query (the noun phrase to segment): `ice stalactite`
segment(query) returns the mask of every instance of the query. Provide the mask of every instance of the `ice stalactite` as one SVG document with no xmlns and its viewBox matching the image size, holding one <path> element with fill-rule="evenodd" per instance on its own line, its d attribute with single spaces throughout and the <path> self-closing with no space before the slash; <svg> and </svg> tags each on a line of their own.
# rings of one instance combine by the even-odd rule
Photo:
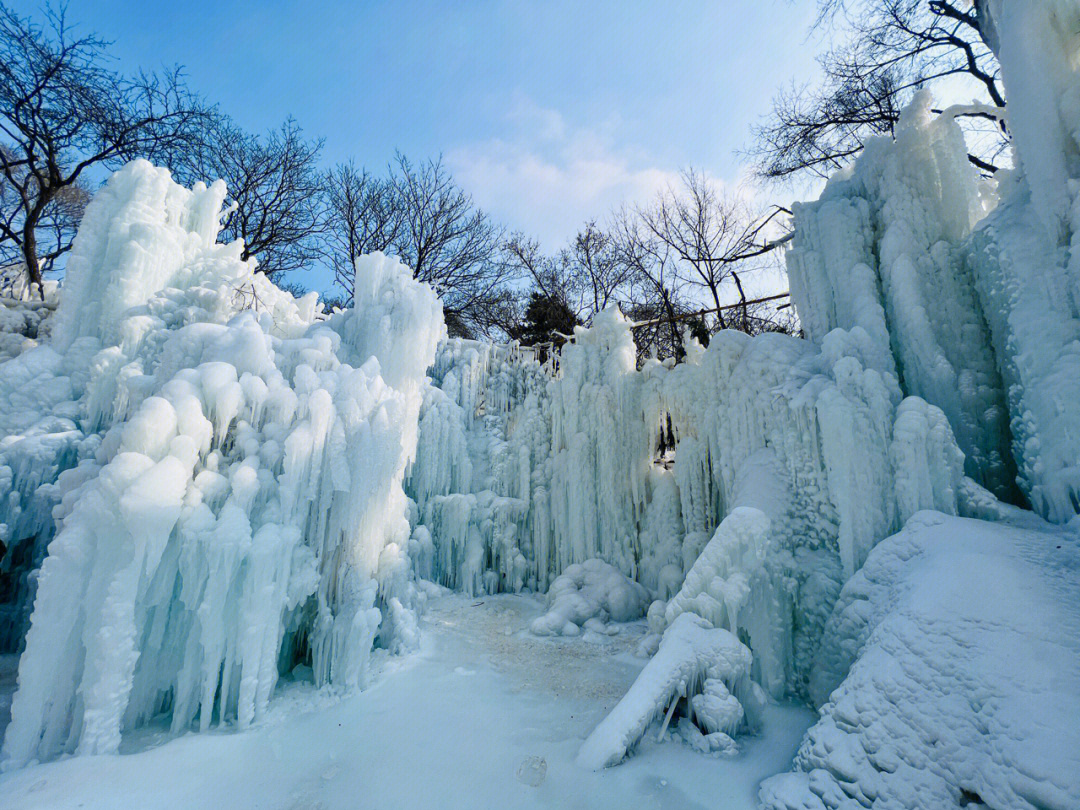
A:
<svg viewBox="0 0 1080 810">
<path fill-rule="evenodd" d="M 964 261 L 963 242 L 994 203 L 993 191 L 981 186 L 968 161 L 962 132 L 948 116 L 930 117 L 930 98 L 924 92 L 904 111 L 894 141 L 872 140 L 853 168 L 832 177 L 819 200 L 796 206 L 796 241 L 787 258 L 792 295 L 809 338 L 821 344 L 833 329 L 843 329 L 859 347 L 867 367 L 896 378 L 904 394 L 921 397 L 944 411 L 965 457 L 965 473 L 1006 499 L 1016 499 L 1004 385 L 996 367 L 983 307 L 976 294 L 972 268 Z"/>
<path fill-rule="evenodd" d="M 415 446 L 424 375 L 445 332 L 438 298 L 396 261 L 376 254 L 357 263 L 356 307 L 325 320 L 316 319 L 316 296 L 295 300 L 239 259 L 240 246 L 215 243 L 225 187 L 182 189 L 164 171 L 138 160 L 114 175 L 89 206 L 72 255 L 51 344 L 24 353 L 4 367 L 4 398 L 35 405 L 42 416 L 32 424 L 10 426 L 4 441 L 6 467 L 68 432 L 76 436 L 76 462 L 53 483 L 55 531 L 42 567 L 3 751 L 6 768 L 68 752 L 87 754 L 116 751 L 122 731 L 165 711 L 175 731 L 231 720 L 244 727 L 265 710 L 280 669 L 309 656 L 318 682 L 348 687 L 363 682 L 368 654 L 386 609 L 388 646 L 402 607 L 414 601 L 408 555 L 409 527 L 402 481 Z M 11 387 L 29 367 L 36 371 L 37 386 L 17 393 Z"/>
<path fill-rule="evenodd" d="M 547 587 L 554 575 L 545 563 L 549 533 L 545 465 L 550 419 L 545 385 L 549 379 L 538 363 L 506 347 L 455 339 L 441 346 L 431 373 L 435 386 L 427 391 L 420 415 L 420 439 L 416 458 L 405 488 L 416 503 L 417 534 L 413 539 L 420 575 L 473 594 Z"/>
<path fill-rule="evenodd" d="M 1008 92 L 1007 122 L 1025 184 L 1031 192 L 1032 204 L 1044 233 L 1054 247 L 1065 246 L 1077 229 L 1073 223 L 1076 193 L 1074 179 L 1080 176 L 1080 68 L 1076 59 L 1080 26 L 1080 5 L 1074 0 L 1049 0 L 1036 4 L 1019 4 L 1003 0 L 985 0 L 981 3 L 980 26 L 1000 62 L 1002 80 Z"/>
<path fill-rule="evenodd" d="M 554 570 L 600 556 L 628 576 L 636 576 L 639 560 L 633 552 L 638 531 L 637 526 L 648 500 L 647 478 L 660 416 L 656 414 L 657 428 L 652 428 L 641 409 L 641 376 L 636 371 L 636 351 L 627 321 L 617 308 L 609 308 L 597 316 L 591 329 L 576 329 L 576 340 L 563 349 L 561 378 L 551 386 L 551 473 L 550 492 Z"/>
<path fill-rule="evenodd" d="M 987 317 L 998 368 L 1006 386 L 1014 455 L 1020 484 L 1033 509 L 1053 522 L 1065 522 L 1080 511 L 1080 410 L 1070 405 L 1080 400 L 1080 193 L 1076 192 L 1080 174 L 1080 77 L 1075 58 L 1080 5 L 1070 0 L 1058 0 L 1034 5 L 998 2 L 985 3 L 984 22 L 1001 63 L 1002 76 L 1009 93 L 1008 122 L 1020 171 L 1007 173 L 1001 183 L 1002 204 L 984 220 L 962 247 Z"/>
<path fill-rule="evenodd" d="M 569 566 L 599 558 L 648 588 L 669 595 L 676 590 L 684 573 L 683 530 L 679 491 L 671 472 L 654 463 L 662 415 L 655 385 L 662 367 L 654 363 L 647 372 L 638 372 L 629 321 L 615 308 L 601 314 L 592 329 L 578 329 L 574 343 L 563 350 L 558 376 L 523 352 L 452 340 L 441 351 L 432 373 L 436 389 L 428 394 L 421 416 L 420 447 L 406 488 L 417 503 L 417 522 L 432 542 L 433 579 L 475 593 L 526 588 L 544 589 Z"/>
</svg>

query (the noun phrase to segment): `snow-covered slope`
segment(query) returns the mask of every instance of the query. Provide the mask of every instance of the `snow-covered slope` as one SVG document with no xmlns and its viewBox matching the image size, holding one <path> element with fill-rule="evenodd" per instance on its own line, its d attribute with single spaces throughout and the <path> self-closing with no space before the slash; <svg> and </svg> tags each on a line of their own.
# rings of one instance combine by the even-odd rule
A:
<svg viewBox="0 0 1080 810">
<path fill-rule="evenodd" d="M 1064 810 L 1076 807 L 1080 789 L 1080 535 L 1020 517 L 1022 526 L 950 517 L 928 512 L 915 516 L 902 531 L 877 545 L 861 571 L 846 584 L 828 627 L 814 678 L 814 693 L 830 695 L 796 756 L 795 772 L 765 781 L 761 795 L 764 806 L 773 810 L 813 810 L 871 806 L 885 810 L 925 807 L 985 806 L 993 808 Z"/>
</svg>

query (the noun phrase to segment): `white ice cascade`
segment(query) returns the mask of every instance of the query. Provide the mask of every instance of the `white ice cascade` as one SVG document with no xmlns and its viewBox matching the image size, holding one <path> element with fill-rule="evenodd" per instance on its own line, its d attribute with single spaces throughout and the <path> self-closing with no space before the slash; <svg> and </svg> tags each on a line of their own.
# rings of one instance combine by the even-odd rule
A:
<svg viewBox="0 0 1080 810">
<path fill-rule="evenodd" d="M 67 752 L 84 754 L 116 752 L 123 730 L 166 711 L 175 732 L 232 719 L 245 727 L 265 709 L 280 670 L 309 657 L 318 683 L 361 684 L 383 609 L 399 620 L 413 598 L 407 552 L 409 531 L 403 476 L 414 453 L 424 374 L 445 331 L 437 297 L 396 261 L 376 254 L 357 263 L 356 308 L 322 319 L 313 294 L 297 302 L 240 259 L 240 244 L 216 243 L 225 189 L 221 183 L 184 190 L 163 170 L 138 160 L 116 173 L 89 205 L 72 253 L 51 343 L 26 351 L 0 370 L 9 514 L 25 524 L 12 539 L 47 543 L 3 751 L 7 769 Z M 28 466 L 51 456 L 48 487 L 27 501 L 17 480 Z M 387 646 L 395 644 L 393 621 L 381 627 Z M 55 538 L 47 514 L 25 514 L 54 506 Z"/>
<path fill-rule="evenodd" d="M 930 95 L 921 92 L 903 113 L 894 138 L 871 140 L 853 169 L 833 176 L 818 201 L 795 205 L 796 239 L 787 259 L 792 296 L 808 338 L 820 344 L 834 329 L 843 329 L 857 343 L 867 366 L 897 379 L 904 394 L 918 396 L 940 408 L 948 418 L 965 459 L 965 473 L 1006 500 L 1015 500 L 1015 469 L 1009 447 L 1008 411 L 983 309 L 976 294 L 975 275 L 963 256 L 962 243 L 996 200 L 991 188 L 981 185 L 967 158 L 963 135 L 949 115 L 932 117 Z"/>
<path fill-rule="evenodd" d="M 1050 0 L 1034 4 L 990 0 L 985 7 L 984 25 L 997 52 L 1008 97 L 1008 122 L 1020 171 L 1007 174 L 1001 186 L 1002 203 L 981 224 L 963 248 L 987 317 L 1000 374 L 1007 390 L 1013 445 L 1020 483 L 1033 509 L 1052 522 L 1064 523 L 1080 512 L 1080 383 L 1080 59 L 1080 5 L 1074 0 Z"/>
<path fill-rule="evenodd" d="M 871 547 L 921 507 L 954 513 L 963 460 L 943 412 L 917 396 L 902 399 L 895 371 L 882 366 L 881 350 L 857 331 L 834 330 L 818 344 L 786 336 L 719 333 L 706 350 L 690 345 L 687 361 L 673 368 L 651 360 L 636 370 L 630 323 L 614 309 L 601 315 L 592 329 L 580 329 L 562 354 L 559 375 L 546 379 L 532 359 L 486 358 L 474 347 L 454 347 L 452 361 L 433 375 L 449 397 L 431 394 L 422 413 L 421 446 L 408 489 L 419 504 L 414 548 L 430 548 L 430 575 L 455 588 L 505 590 L 544 585 L 568 567 L 599 557 L 664 600 L 676 595 L 697 560 L 723 557 L 703 549 L 715 531 L 713 543 L 726 544 L 724 522 L 741 504 L 764 505 L 753 489 L 769 482 L 789 506 L 768 505 L 767 531 L 749 552 L 731 552 L 727 569 L 702 577 L 694 605 L 740 591 L 734 580 L 751 578 L 755 595 L 740 613 L 731 603 L 729 629 L 748 634 L 756 678 L 774 695 L 803 691 L 816 642 L 842 581 L 860 566 Z M 662 428 L 669 418 L 679 443 L 672 469 L 654 462 Z M 491 410 L 493 379 L 530 379 Z M 470 478 L 461 476 L 459 458 L 446 447 L 470 447 Z M 499 519 L 499 509 L 513 508 L 512 520 Z"/>
<path fill-rule="evenodd" d="M 460 352 L 436 380 L 465 409 L 448 408 L 436 394 L 425 404 L 422 431 L 464 447 L 495 475 L 455 482 L 448 455 L 422 445 L 409 490 L 421 505 L 414 533 L 430 550 L 431 574 L 456 588 L 511 590 L 548 583 L 567 567 L 597 556 L 667 601 L 649 615 L 657 634 L 685 610 L 739 635 L 753 651 L 753 678 L 775 696 L 805 693 L 818 641 L 841 584 L 860 568 L 872 548 L 922 508 L 955 514 L 964 473 L 1008 499 L 1018 499 L 1002 366 L 978 292 L 979 268 L 968 261 L 965 247 L 996 198 L 970 167 L 961 133 L 949 116 L 931 117 L 929 97 L 920 95 L 904 115 L 894 141 L 872 142 L 854 169 L 831 180 L 821 199 L 796 209 L 796 242 L 789 255 L 792 291 L 809 339 L 721 332 L 706 350 L 691 344 L 685 362 L 673 367 L 651 361 L 635 368 L 629 323 L 616 312 L 604 313 L 591 330 L 579 329 L 561 357 L 560 374 L 544 380 L 532 359 L 505 357 L 493 364 L 475 349 Z M 476 404 L 493 398 L 487 381 L 508 376 L 531 381 L 500 401 L 497 419 Z M 432 498 L 470 503 L 452 522 L 430 519 Z M 668 419 L 678 444 L 673 466 L 653 462 Z M 513 497 L 513 521 L 491 519 L 492 507 Z"/>
</svg>

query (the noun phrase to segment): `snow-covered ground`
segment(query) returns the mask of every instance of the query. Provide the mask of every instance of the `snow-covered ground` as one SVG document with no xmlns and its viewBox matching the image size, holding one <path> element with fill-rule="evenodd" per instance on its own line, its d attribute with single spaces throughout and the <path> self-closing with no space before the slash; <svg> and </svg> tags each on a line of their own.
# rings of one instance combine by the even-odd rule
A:
<svg viewBox="0 0 1080 810">
<path fill-rule="evenodd" d="M 247 731 L 191 734 L 148 749 L 163 733 L 148 729 L 125 738 L 121 756 L 75 757 L 0 775 L 0 804 L 7 810 L 51 808 L 258 808 L 262 809 L 339 808 L 679 808 L 710 807 L 728 810 L 756 807 L 759 781 L 786 769 L 815 714 L 800 706 L 770 705 L 761 735 L 740 737 L 741 752 L 730 759 L 697 753 L 677 738 L 660 743 L 650 733 L 634 757 L 618 767 L 594 773 L 574 763 L 581 741 L 623 694 L 646 662 L 632 653 L 646 629 L 643 621 L 623 626 L 615 637 L 588 633 L 572 639 L 534 637 L 527 628 L 544 611 L 543 600 L 529 595 L 471 597 L 455 594 L 432 600 L 421 623 L 421 650 L 408 656 L 383 659 L 371 687 L 340 700 L 307 684 L 283 683 L 266 719 Z"/>
</svg>

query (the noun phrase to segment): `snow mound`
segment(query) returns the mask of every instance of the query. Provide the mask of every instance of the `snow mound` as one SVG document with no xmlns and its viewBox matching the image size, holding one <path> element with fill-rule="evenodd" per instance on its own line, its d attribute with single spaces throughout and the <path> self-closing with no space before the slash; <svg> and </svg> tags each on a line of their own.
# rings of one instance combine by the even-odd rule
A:
<svg viewBox="0 0 1080 810">
<path fill-rule="evenodd" d="M 1080 787 L 1080 659 L 1080 536 L 1045 524 L 1038 530 L 923 512 L 911 519 L 903 531 L 879 543 L 860 572 L 846 584 L 827 629 L 811 691 L 825 702 L 818 722 L 808 733 L 796 758 L 794 772 L 765 781 L 760 798 L 768 810 L 808 810 L 871 806 L 885 808 L 940 807 L 963 805 L 1064 810 L 1075 807 Z"/>
<path fill-rule="evenodd" d="M 641 739 L 654 721 L 664 717 L 662 736 L 680 699 L 690 701 L 689 713 L 697 715 L 708 739 L 705 744 L 717 749 L 730 747 L 730 737 L 746 723 L 755 724 L 765 698 L 760 689 L 749 679 L 751 651 L 728 631 L 711 627 L 703 618 L 683 613 L 666 631 L 657 652 L 623 698 L 590 734 L 579 751 L 577 762 L 583 767 L 595 770 L 619 764 Z"/>
<path fill-rule="evenodd" d="M 643 617 L 649 602 L 649 593 L 644 587 L 625 576 L 612 566 L 599 559 L 592 559 L 568 567 L 551 584 L 547 597 L 549 606 L 547 612 L 533 621 L 530 628 L 535 635 L 578 635 L 582 628 L 603 634 L 617 631 L 607 626 L 609 622 L 622 623 Z"/>
</svg>

